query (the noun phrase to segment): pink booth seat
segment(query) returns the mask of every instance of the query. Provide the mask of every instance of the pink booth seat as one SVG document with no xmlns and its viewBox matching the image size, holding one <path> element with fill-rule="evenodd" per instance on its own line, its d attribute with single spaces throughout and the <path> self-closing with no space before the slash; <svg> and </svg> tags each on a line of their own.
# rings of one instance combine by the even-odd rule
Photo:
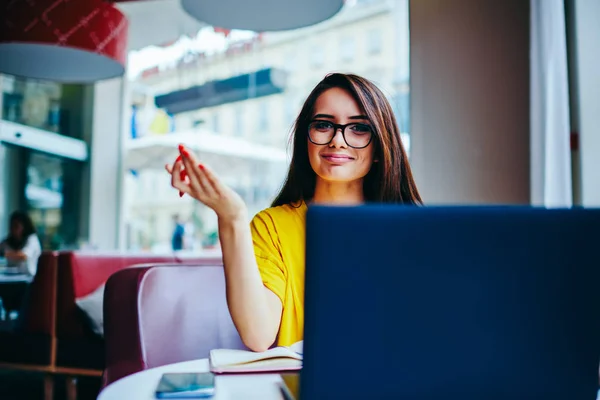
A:
<svg viewBox="0 0 600 400">
<path fill-rule="evenodd" d="M 157 255 L 141 253 L 118 253 L 70 251 L 60 253 L 58 263 L 56 326 L 57 346 L 56 365 L 62 372 L 76 375 L 97 373 L 98 377 L 105 367 L 104 340 L 91 330 L 87 320 L 77 305 L 76 300 L 91 294 L 102 287 L 113 273 L 140 264 L 150 264 L 155 265 L 159 263 L 171 264 L 206 265 L 213 265 L 221 262 L 221 258 L 217 256 L 212 257 L 200 256 L 184 258 L 174 254 L 168 255 Z"/>
<path fill-rule="evenodd" d="M 106 368 L 103 375 L 103 386 L 136 372 L 146 369 L 172 363 L 208 357 L 210 349 L 222 348 L 245 349 L 230 316 L 226 301 L 223 267 L 218 263 L 211 265 L 165 265 L 145 266 L 118 271 L 110 277 L 105 287 L 104 304 L 104 331 L 106 347 Z"/>
</svg>

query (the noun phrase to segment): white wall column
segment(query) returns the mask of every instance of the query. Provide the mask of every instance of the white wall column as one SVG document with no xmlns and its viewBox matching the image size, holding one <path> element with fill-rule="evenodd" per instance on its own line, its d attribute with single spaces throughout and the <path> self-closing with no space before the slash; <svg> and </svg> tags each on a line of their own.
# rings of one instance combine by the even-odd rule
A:
<svg viewBox="0 0 600 400">
<path fill-rule="evenodd" d="M 130 220 L 128 203 L 125 188 L 125 159 L 125 146 L 127 139 L 131 137 L 131 116 L 132 90 L 130 81 L 125 77 L 123 80 L 123 87 L 121 99 L 121 126 L 119 142 L 119 173 L 118 177 L 120 190 L 119 191 L 119 200 L 120 204 L 119 217 L 117 222 L 118 236 L 118 249 L 124 252 L 127 248 L 127 227 L 126 222 Z"/>
<path fill-rule="evenodd" d="M 530 85 L 531 129 L 530 133 L 531 157 L 530 169 L 531 173 L 531 203 L 537 206 L 556 207 L 571 207 L 573 202 L 573 189 L 571 163 L 569 101 L 567 43 L 564 0 L 531 0 L 531 37 L 530 50 L 531 54 Z"/>
<path fill-rule="evenodd" d="M 123 148 L 122 141 L 124 86 L 125 78 L 116 78 L 96 83 L 94 87 L 90 164 L 89 233 L 89 240 L 92 245 L 102 250 L 118 249 L 121 235 L 121 212 L 122 208 L 121 193 L 121 187 L 123 178 L 121 153 Z"/>
<path fill-rule="evenodd" d="M 582 205 L 586 207 L 600 207 L 600 75 L 599 71 L 600 59 L 600 0 L 572 0 L 572 17 L 571 21 L 574 30 L 571 43 L 573 47 L 571 65 L 573 102 L 575 105 L 573 115 L 573 129 L 579 132 L 580 176 L 580 195 Z"/>
</svg>

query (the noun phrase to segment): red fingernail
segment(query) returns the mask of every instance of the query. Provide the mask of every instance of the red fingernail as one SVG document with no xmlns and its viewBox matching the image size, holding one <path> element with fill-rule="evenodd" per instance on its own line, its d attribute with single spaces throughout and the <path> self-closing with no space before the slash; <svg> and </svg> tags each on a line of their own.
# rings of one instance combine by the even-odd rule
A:
<svg viewBox="0 0 600 400">
<path fill-rule="evenodd" d="M 179 151 L 183 152 L 185 149 L 183 145 L 181 144 L 180 143 L 178 147 Z"/>
<path fill-rule="evenodd" d="M 205 167 L 201 164 L 198 165 L 200 169 L 204 170 Z"/>
<path fill-rule="evenodd" d="M 179 195 L 180 198 L 183 197 L 184 193 L 181 191 L 180 190 Z"/>
<path fill-rule="evenodd" d="M 180 180 L 184 180 L 187 175 L 186 171 L 185 170 L 181 170 L 180 173 Z"/>
<path fill-rule="evenodd" d="M 176 162 L 182 161 L 182 158 L 180 154 L 176 159 L 175 163 Z"/>
</svg>

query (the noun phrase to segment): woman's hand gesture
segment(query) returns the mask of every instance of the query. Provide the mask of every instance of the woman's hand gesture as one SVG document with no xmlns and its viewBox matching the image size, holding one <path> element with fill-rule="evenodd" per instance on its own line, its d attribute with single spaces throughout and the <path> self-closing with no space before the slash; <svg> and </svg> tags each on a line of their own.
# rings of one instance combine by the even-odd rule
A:
<svg viewBox="0 0 600 400">
<path fill-rule="evenodd" d="M 199 163 L 193 154 L 182 145 L 179 146 L 180 155 L 172 166 L 168 164 L 165 167 L 171 176 L 171 185 L 182 193 L 187 194 L 214 210 L 218 217 L 223 221 L 233 221 L 247 218 L 247 208 L 242 198 L 233 190 L 221 182 L 215 174 L 206 166 Z"/>
</svg>

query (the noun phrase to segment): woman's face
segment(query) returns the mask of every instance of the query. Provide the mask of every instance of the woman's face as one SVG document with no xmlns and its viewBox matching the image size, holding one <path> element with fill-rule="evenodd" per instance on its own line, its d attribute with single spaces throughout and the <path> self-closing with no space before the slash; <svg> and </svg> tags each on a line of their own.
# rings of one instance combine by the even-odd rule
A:
<svg viewBox="0 0 600 400">
<path fill-rule="evenodd" d="M 12 220 L 10 226 L 10 232 L 13 237 L 20 238 L 23 234 L 24 229 L 23 225 L 20 221 L 16 220 Z"/>
<path fill-rule="evenodd" d="M 330 182 L 351 182 L 361 180 L 367 175 L 373 162 L 374 152 L 373 139 L 366 147 L 357 149 L 349 146 L 344 139 L 341 129 L 336 129 L 333 138 L 329 144 L 321 145 L 312 143 L 308 138 L 308 153 L 310 164 L 319 179 Z M 354 129 L 354 141 L 350 143 L 359 148 L 360 135 L 365 136 L 364 126 L 371 127 L 364 112 L 349 92 L 340 88 L 332 88 L 323 92 L 316 100 L 312 120 L 330 122 L 341 125 L 360 123 L 358 127 Z M 351 127 L 346 127 L 346 136 L 350 141 L 350 131 Z M 319 127 L 328 127 L 327 122 Z"/>
</svg>

